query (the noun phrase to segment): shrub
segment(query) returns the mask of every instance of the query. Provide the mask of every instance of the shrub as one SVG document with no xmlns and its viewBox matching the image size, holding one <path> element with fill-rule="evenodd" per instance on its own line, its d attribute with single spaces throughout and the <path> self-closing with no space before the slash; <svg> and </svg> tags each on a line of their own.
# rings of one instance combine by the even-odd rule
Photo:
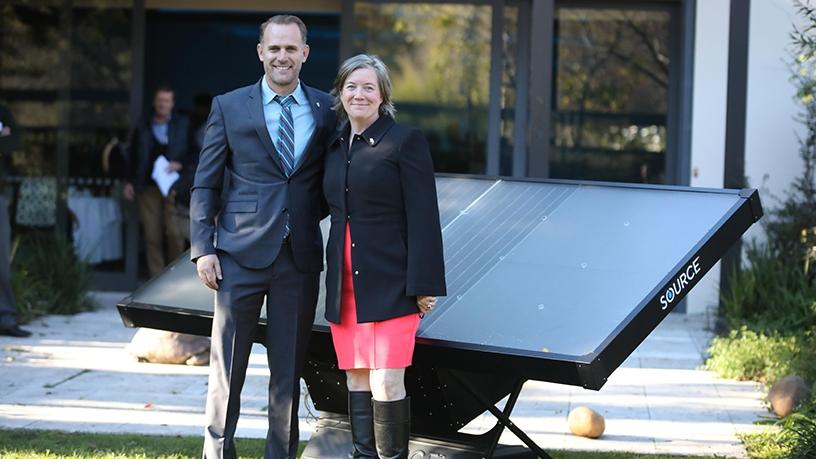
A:
<svg viewBox="0 0 816 459">
<path fill-rule="evenodd" d="M 12 288 L 16 298 L 19 321 L 25 322 L 46 313 L 70 314 L 92 309 L 93 303 L 87 296 L 89 281 L 89 270 L 87 264 L 77 258 L 70 242 L 58 233 L 32 233 L 16 239 L 13 245 L 12 256 Z"/>
<path fill-rule="evenodd" d="M 782 440 L 782 437 L 789 433 L 776 429 L 736 435 L 744 442 L 748 456 L 752 459 L 783 459 L 790 453 L 789 449 Z"/>
<path fill-rule="evenodd" d="M 816 399 L 812 398 L 801 406 L 797 412 L 775 423 L 778 429 L 742 435 L 740 437 L 745 444 L 750 458 L 757 459 L 813 459 L 816 455 Z"/>
<path fill-rule="evenodd" d="M 791 332 L 816 329 L 816 277 L 813 269 L 806 273 L 801 264 L 792 262 L 783 257 L 777 255 L 772 247 L 768 245 L 751 242 L 745 246 L 746 268 L 732 273 L 728 291 L 722 292 L 720 314 L 730 328 L 736 329 L 745 324 L 756 331 L 766 331 Z"/>
<path fill-rule="evenodd" d="M 816 398 L 812 397 L 802 405 L 797 412 L 784 419 L 781 423 L 784 431 L 789 433 L 785 443 L 790 449 L 788 456 L 789 459 L 811 459 L 816 457 Z"/>
<path fill-rule="evenodd" d="M 713 340 L 709 350 L 711 356 L 706 363 L 706 367 L 724 377 L 734 379 L 759 381 L 770 385 L 787 374 L 797 374 L 809 381 L 816 379 L 816 356 L 812 351 L 816 346 L 816 336 L 808 332 L 785 336 L 775 332 L 768 334 L 751 330 L 745 325 L 736 330 L 732 330 L 727 337 L 718 337 Z"/>
</svg>

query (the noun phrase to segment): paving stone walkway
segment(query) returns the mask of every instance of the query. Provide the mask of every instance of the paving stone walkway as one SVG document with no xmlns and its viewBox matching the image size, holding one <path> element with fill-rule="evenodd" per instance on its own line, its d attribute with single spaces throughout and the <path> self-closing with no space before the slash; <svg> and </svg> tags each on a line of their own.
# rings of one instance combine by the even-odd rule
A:
<svg viewBox="0 0 816 459">
<path fill-rule="evenodd" d="M 546 450 L 618 451 L 746 458 L 745 451 L 735 434 L 760 430 L 753 422 L 769 415 L 764 405 L 762 387 L 756 383 L 724 380 L 701 368 L 710 337 L 704 316 L 670 315 L 611 377 L 601 392 L 542 382 L 526 382 L 511 419 Z M 0 428 L 51 429 L 90 432 L 124 432 L 172 435 L 201 435 L 208 367 L 137 363 L 123 350 L 136 331 L 123 326 L 114 305 L 124 294 L 97 293 L 98 310 L 73 316 L 46 316 L 27 326 L 35 334 L 27 339 L 0 337 Z M 251 357 L 237 436 L 265 438 L 266 362 L 264 349 L 256 344 Z M 577 437 L 569 433 L 566 418 L 572 407 L 589 406 L 605 416 L 606 428 L 603 438 L 594 440 Z M 316 421 L 307 398 L 301 408 L 301 437 L 308 440 Z M 489 429 L 495 422 L 487 412 L 464 428 L 472 434 Z M 511 432 L 504 432 L 502 443 L 521 444 Z"/>
</svg>

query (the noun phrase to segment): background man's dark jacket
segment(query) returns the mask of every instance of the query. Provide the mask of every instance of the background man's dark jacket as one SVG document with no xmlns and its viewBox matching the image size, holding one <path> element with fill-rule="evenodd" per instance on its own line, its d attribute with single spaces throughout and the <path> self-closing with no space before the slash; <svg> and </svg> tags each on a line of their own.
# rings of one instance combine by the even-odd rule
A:
<svg viewBox="0 0 816 459">
<path fill-rule="evenodd" d="M 151 182 L 151 176 L 156 155 L 154 153 L 155 140 L 152 129 L 152 115 L 142 120 L 136 127 L 133 134 L 129 151 L 131 168 L 130 179 L 138 193 L 144 190 Z M 167 151 L 165 155 L 168 161 L 179 161 L 184 167 L 180 173 L 186 169 L 195 167 L 193 155 L 199 153 L 190 151 L 188 138 L 189 124 L 188 117 L 174 112 L 169 122 Z"/>
</svg>

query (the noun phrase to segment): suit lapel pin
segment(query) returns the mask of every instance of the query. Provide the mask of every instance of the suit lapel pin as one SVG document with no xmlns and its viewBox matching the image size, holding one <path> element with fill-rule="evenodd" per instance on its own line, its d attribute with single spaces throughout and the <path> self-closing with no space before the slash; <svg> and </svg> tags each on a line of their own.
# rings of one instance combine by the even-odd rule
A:
<svg viewBox="0 0 816 459">
<path fill-rule="evenodd" d="M 370 145 L 373 146 L 375 142 L 375 140 L 373 138 L 369 138 L 368 140 Z"/>
<path fill-rule="evenodd" d="M 316 102 L 316 105 L 319 109 L 320 105 L 320 102 Z"/>
</svg>

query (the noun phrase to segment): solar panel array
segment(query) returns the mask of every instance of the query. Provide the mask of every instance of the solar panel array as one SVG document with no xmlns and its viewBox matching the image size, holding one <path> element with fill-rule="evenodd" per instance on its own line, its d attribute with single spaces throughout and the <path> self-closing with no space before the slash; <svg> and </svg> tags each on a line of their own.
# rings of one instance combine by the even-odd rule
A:
<svg viewBox="0 0 816 459">
<path fill-rule="evenodd" d="M 422 320 L 418 337 L 447 342 L 553 355 L 581 356 L 592 352 L 619 327 L 690 251 L 744 201 L 737 193 L 693 191 L 686 188 L 648 188 L 575 183 L 516 181 L 462 177 L 437 177 L 437 184 L 449 296 L 441 298 L 435 311 Z M 169 308 L 185 313 L 212 313 L 213 294 L 198 280 L 193 264 L 182 257 L 160 276 L 135 293 L 132 302 Z M 315 324 L 324 325 L 322 291 Z M 324 237 L 329 223 L 324 221 Z"/>
</svg>

